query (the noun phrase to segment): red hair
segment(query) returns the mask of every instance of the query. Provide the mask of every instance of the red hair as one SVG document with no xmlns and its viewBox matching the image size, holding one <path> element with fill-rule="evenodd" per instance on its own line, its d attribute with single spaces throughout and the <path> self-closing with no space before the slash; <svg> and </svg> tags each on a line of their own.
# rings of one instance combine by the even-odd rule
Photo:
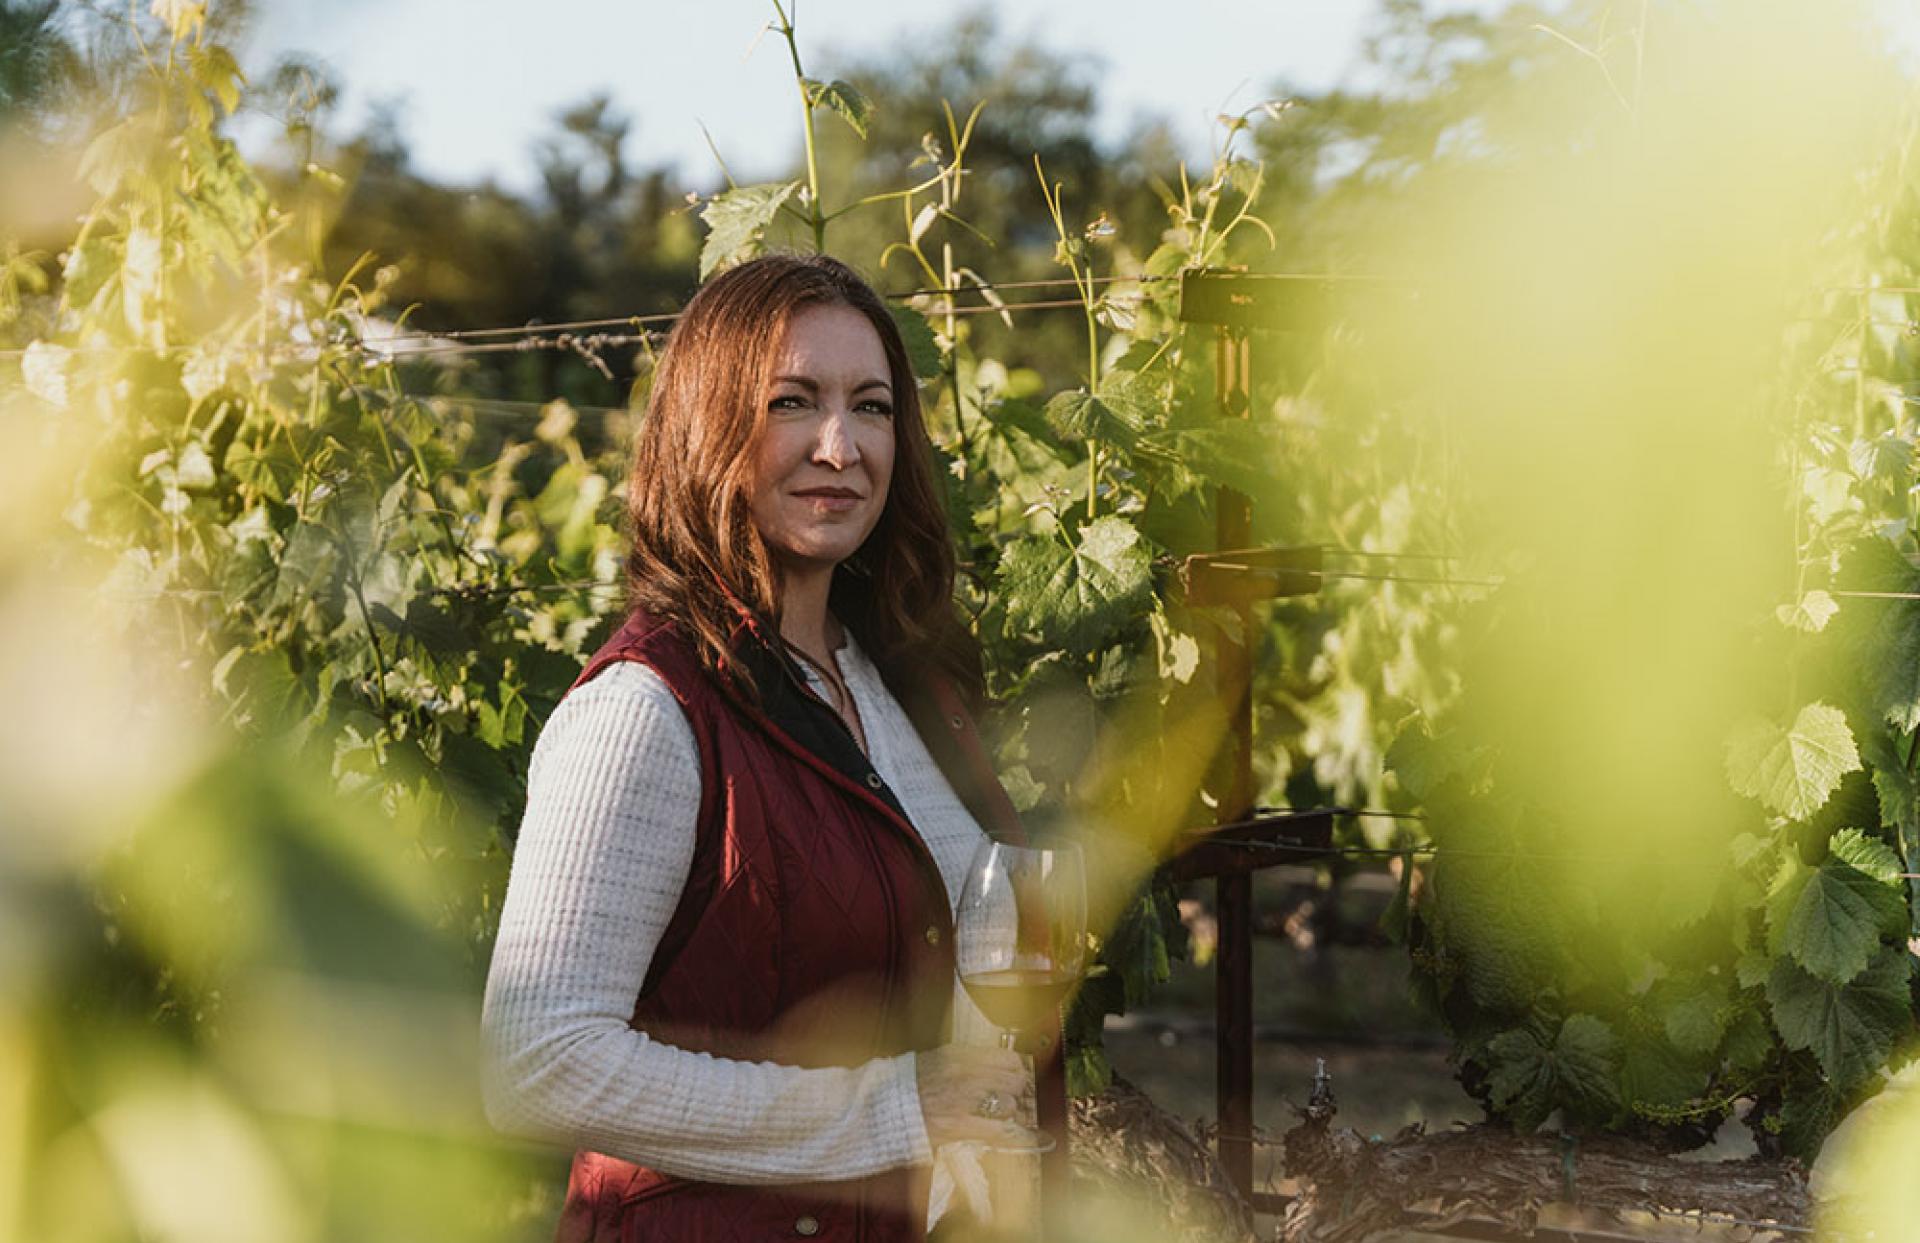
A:
<svg viewBox="0 0 1920 1243">
<path fill-rule="evenodd" d="M 731 647 L 742 609 L 779 630 L 778 578 L 748 509 L 753 450 L 766 416 L 766 397 L 784 330 L 798 310 L 819 305 L 846 305 L 872 323 L 887 358 L 894 398 L 895 459 L 886 504 L 866 542 L 835 571 L 830 606 L 896 687 L 929 661 L 946 671 L 976 703 L 982 694 L 978 650 L 953 604 L 954 555 L 912 368 L 898 326 L 880 298 L 850 267 L 828 256 L 773 254 L 743 263 L 710 280 L 689 303 L 668 339 L 637 436 L 627 495 L 632 548 L 626 563 L 630 606 L 680 622 L 708 669 L 737 686 L 747 679 Z"/>
</svg>

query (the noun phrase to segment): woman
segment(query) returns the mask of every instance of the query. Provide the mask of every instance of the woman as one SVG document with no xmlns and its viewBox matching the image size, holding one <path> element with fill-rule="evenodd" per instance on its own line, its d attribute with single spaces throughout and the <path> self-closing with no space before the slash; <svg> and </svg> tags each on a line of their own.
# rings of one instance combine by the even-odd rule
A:
<svg viewBox="0 0 1920 1243">
<path fill-rule="evenodd" d="M 484 1006 L 489 1112 L 499 1127 L 576 1146 L 560 1239 L 922 1238 L 936 1153 L 961 1140 L 1033 1149 L 1030 1078 L 954 984 L 951 910 L 983 829 L 1016 841 L 1020 829 L 973 730 L 965 705 L 979 702 L 978 656 L 952 607 L 953 560 L 912 373 L 896 326 L 876 294 L 845 266 L 825 257 L 767 256 L 719 275 L 691 301 L 669 340 L 637 440 L 629 489 L 631 617 L 585 668 L 540 735 Z M 1040 1109 L 1054 1130 L 1063 1107 L 1055 1059 L 1049 1059 Z"/>
</svg>

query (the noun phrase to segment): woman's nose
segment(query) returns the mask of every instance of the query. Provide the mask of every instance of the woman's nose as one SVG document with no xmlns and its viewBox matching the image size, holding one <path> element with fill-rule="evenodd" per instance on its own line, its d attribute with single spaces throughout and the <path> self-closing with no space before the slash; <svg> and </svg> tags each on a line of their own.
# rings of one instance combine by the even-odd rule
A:
<svg viewBox="0 0 1920 1243">
<path fill-rule="evenodd" d="M 821 419 L 813 456 L 815 461 L 842 470 L 860 461 L 860 454 L 853 432 L 850 413 L 844 409 L 830 408 Z"/>
</svg>

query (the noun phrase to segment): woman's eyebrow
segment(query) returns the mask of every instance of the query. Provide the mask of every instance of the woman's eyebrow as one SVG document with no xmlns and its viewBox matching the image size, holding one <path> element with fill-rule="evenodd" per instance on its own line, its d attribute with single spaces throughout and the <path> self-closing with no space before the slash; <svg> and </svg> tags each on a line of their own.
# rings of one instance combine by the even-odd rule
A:
<svg viewBox="0 0 1920 1243">
<path fill-rule="evenodd" d="M 811 391 L 818 391 L 820 386 L 817 381 L 810 377 L 802 375 L 789 375 L 783 374 L 772 377 L 774 383 L 786 383 L 795 385 Z M 870 388 L 881 388 L 891 394 L 891 386 L 887 381 L 875 378 L 864 381 L 854 387 L 853 392 L 862 392 Z"/>
</svg>

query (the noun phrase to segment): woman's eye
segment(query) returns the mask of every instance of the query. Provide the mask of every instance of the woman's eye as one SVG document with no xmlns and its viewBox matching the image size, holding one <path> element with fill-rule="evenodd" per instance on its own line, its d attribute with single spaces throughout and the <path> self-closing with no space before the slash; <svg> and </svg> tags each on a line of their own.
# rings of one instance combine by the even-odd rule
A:
<svg viewBox="0 0 1920 1243">
<path fill-rule="evenodd" d="M 769 409 L 782 410 L 801 409 L 805 407 L 806 403 L 805 399 L 798 395 L 790 394 L 776 395 L 769 403 Z"/>
<path fill-rule="evenodd" d="M 894 413 L 893 407 L 887 402 L 876 400 L 862 402 L 860 408 L 865 411 L 885 417 L 891 417 Z"/>
</svg>

